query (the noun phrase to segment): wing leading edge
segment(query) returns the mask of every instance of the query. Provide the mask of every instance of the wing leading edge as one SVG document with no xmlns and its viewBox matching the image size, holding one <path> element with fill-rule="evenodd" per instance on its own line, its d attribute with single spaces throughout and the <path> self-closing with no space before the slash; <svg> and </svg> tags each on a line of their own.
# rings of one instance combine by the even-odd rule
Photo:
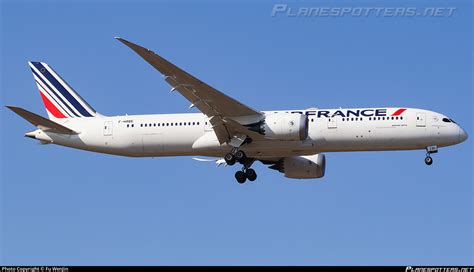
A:
<svg viewBox="0 0 474 272">
<path fill-rule="evenodd" d="M 252 122 L 257 122 L 263 119 L 263 114 L 222 93 L 191 75 L 150 50 L 121 38 L 116 37 L 116 39 L 128 46 L 162 74 L 164 75 L 166 82 L 172 86 L 172 91 L 176 90 L 188 100 L 192 103 L 190 107 L 195 107 L 211 119 L 211 123 L 220 143 L 229 142 L 234 136 L 243 134 L 242 132 L 248 136 L 253 133 L 244 126 L 234 120 L 244 117 Z M 261 135 L 253 135 L 257 137 Z"/>
</svg>

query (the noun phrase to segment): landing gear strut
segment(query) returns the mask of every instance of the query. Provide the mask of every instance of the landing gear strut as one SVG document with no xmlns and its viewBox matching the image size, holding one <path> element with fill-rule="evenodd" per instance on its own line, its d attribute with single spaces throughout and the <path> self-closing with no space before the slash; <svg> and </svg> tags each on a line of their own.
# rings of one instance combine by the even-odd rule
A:
<svg viewBox="0 0 474 272">
<path fill-rule="evenodd" d="M 233 165 L 238 161 L 242 166 L 242 170 L 236 172 L 235 177 L 238 183 L 244 183 L 247 179 L 250 181 L 255 181 L 257 177 L 256 172 L 250 168 L 253 163 L 255 159 L 247 157 L 244 151 L 238 149 L 244 144 L 249 144 L 253 141 L 251 138 L 245 135 L 236 135 L 230 140 L 229 145 L 233 147 L 229 153 L 225 154 L 224 159 L 227 165 Z"/>
<path fill-rule="evenodd" d="M 246 155 L 242 150 L 237 150 L 239 149 L 234 148 L 231 152 L 226 154 L 224 157 L 224 159 L 228 165 L 233 165 L 237 162 L 241 163 L 242 165 L 242 170 L 238 171 L 235 173 L 235 177 L 238 183 L 242 184 L 243 182 L 244 184 L 247 179 L 250 181 L 255 181 L 257 177 L 256 171 L 249 167 L 251 167 L 251 166 L 255 160 L 256 159 L 248 158 Z"/>
<path fill-rule="evenodd" d="M 433 161 L 432 157 L 431 159 L 431 154 L 437 153 L 438 151 L 438 150 L 437 146 L 428 146 L 426 149 L 427 153 L 425 159 L 425 164 L 428 165 L 432 165 Z"/>
</svg>

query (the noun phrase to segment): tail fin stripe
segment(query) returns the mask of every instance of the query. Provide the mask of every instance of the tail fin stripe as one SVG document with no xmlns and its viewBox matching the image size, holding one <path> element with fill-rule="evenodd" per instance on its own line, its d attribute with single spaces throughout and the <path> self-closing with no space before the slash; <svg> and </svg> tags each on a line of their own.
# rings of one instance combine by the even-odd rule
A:
<svg viewBox="0 0 474 272">
<path fill-rule="evenodd" d="M 80 114 L 86 117 L 92 117 L 92 115 L 73 97 L 58 81 L 41 63 L 37 62 L 32 62 L 32 63 L 47 79 L 64 98 L 69 102 L 70 102 L 73 107 L 78 110 Z"/>
<path fill-rule="evenodd" d="M 32 68 L 32 70 L 35 76 L 36 77 L 42 82 L 44 86 L 42 87 L 46 90 L 47 90 L 51 97 L 55 97 L 59 99 L 63 105 L 67 107 L 69 111 L 75 115 L 75 116 L 79 117 L 79 115 L 70 107 L 68 103 L 67 103 L 58 95 L 57 94 L 52 87 Z"/>
<path fill-rule="evenodd" d="M 48 99 L 51 104 L 52 103 L 57 109 L 59 105 L 59 109 L 60 108 L 63 115 L 67 115 L 67 117 L 72 117 L 72 116 L 56 99 L 49 91 L 47 91 L 45 87 L 40 84 L 38 80 L 36 80 L 37 85 L 42 96 L 42 99 L 43 97 L 48 98 Z M 45 106 L 47 105 L 43 98 L 43 103 L 44 102 L 45 102 Z M 51 101 L 51 99 L 54 101 L 56 105 Z"/>
<path fill-rule="evenodd" d="M 73 89 L 66 81 L 64 81 L 60 75 L 54 71 L 54 69 L 47 64 L 43 64 L 49 71 L 66 90 L 84 107 L 91 115 L 95 115 L 97 113 L 77 92 L 76 93 Z"/>
<path fill-rule="evenodd" d="M 54 117 L 59 118 L 66 118 L 66 117 L 50 100 L 40 91 L 41 96 L 46 108 Z"/>
<path fill-rule="evenodd" d="M 65 97 L 69 103 L 73 105 L 76 110 L 77 111 L 85 117 L 92 117 L 93 115 L 94 114 L 87 110 L 87 106 L 86 108 L 82 102 L 81 104 L 81 99 L 78 99 L 77 95 L 60 77 L 53 69 L 46 64 L 40 63 L 46 70 L 48 73 L 49 71 L 48 75 L 52 77 L 55 81 L 52 82 L 58 91 L 62 94 L 66 93 L 68 97 Z"/>
</svg>

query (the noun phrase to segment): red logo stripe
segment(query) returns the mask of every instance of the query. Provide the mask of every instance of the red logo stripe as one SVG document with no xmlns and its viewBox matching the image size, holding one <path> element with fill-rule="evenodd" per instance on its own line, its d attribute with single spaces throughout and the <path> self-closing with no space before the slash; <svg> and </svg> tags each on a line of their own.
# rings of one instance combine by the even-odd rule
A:
<svg viewBox="0 0 474 272">
<path fill-rule="evenodd" d="M 54 117 L 59 118 L 66 118 L 66 116 L 62 114 L 54 104 L 40 91 L 41 96 L 43 101 L 46 108 Z"/>
<path fill-rule="evenodd" d="M 390 116 L 397 116 L 401 115 L 405 110 L 406 112 L 406 108 L 403 108 L 399 109 L 394 113 Z"/>
</svg>

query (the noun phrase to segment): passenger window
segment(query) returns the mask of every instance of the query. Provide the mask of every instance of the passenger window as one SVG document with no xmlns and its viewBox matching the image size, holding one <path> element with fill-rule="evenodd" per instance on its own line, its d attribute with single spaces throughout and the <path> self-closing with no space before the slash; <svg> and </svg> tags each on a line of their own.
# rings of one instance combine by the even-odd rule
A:
<svg viewBox="0 0 474 272">
<path fill-rule="evenodd" d="M 351 118 L 351 121 L 354 121 L 354 118 Z"/>
<path fill-rule="evenodd" d="M 199 122 L 197 122 L 197 125 L 199 125 Z"/>
<path fill-rule="evenodd" d="M 131 127 L 134 127 L 134 124 L 132 124 Z"/>
</svg>

